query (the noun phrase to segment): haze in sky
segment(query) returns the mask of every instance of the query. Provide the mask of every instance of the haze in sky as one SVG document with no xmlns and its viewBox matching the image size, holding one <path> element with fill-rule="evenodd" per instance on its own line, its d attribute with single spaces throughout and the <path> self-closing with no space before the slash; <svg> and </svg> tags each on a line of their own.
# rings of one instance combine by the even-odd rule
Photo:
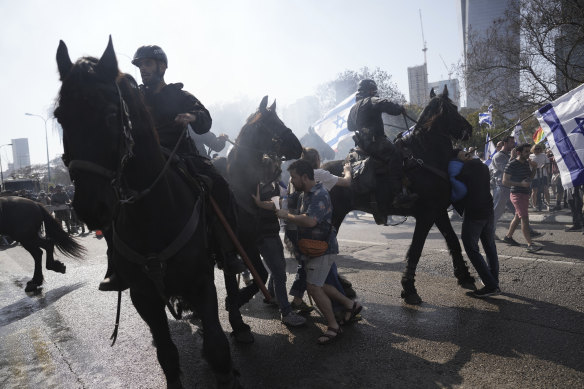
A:
<svg viewBox="0 0 584 389">
<path fill-rule="evenodd" d="M 47 163 L 44 119 L 24 115 L 29 112 L 47 119 L 49 139 L 48 146 L 51 159 L 62 154 L 62 147 L 52 115 L 55 99 L 60 85 L 55 59 L 59 39 L 66 41 L 72 61 L 84 55 L 101 56 L 111 34 L 121 70 L 131 74 L 140 82 L 139 71 L 129 63 L 136 49 L 143 44 L 158 44 L 168 54 L 169 66 L 164 79 L 168 82 L 180 82 L 206 106 L 250 97 L 258 101 L 267 94 L 282 107 L 315 93 L 318 85 L 333 80 L 343 71 L 379 67 L 389 73 L 401 92 L 408 98 L 407 67 L 423 64 L 423 45 L 419 12 L 421 8 L 427 47 L 429 82 L 448 79 L 447 66 L 457 63 L 462 58 L 462 41 L 457 0 L 362 0 L 358 2 L 346 0 L 169 0 L 165 1 L 105 0 L 90 2 L 75 0 L 2 0 L 0 4 L 0 62 L 1 108 L 0 145 L 8 144 L 14 138 L 28 138 L 32 163 Z M 13 159 L 10 147 L 0 147 L 3 168 Z M 301 136 L 307 129 L 292 129 Z"/>
</svg>

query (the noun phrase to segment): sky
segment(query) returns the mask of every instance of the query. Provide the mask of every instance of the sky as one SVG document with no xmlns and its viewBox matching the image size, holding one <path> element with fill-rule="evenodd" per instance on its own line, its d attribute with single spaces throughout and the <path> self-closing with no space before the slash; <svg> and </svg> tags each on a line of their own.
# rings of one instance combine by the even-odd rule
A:
<svg viewBox="0 0 584 389">
<path fill-rule="evenodd" d="M 111 34 L 121 70 L 139 78 L 139 72 L 129 61 L 140 45 L 153 44 L 161 46 L 168 56 L 169 66 L 165 76 L 166 82 L 180 82 L 206 106 L 251 97 L 259 101 L 264 94 L 276 99 L 280 108 L 301 98 L 315 94 L 318 85 L 334 80 L 343 71 L 378 67 L 389 73 L 401 92 L 409 99 L 407 67 L 424 64 L 423 43 L 419 10 L 422 14 L 430 82 L 449 78 L 447 68 L 459 62 L 463 54 L 458 0 L 231 0 L 168 0 L 164 1 L 106 0 L 95 1 L 69 0 L 0 0 L 0 100 L 0 156 L 4 170 L 13 157 L 9 144 L 13 138 L 28 138 L 31 163 L 46 163 L 45 118 L 48 131 L 49 158 L 60 156 L 63 151 L 52 113 L 60 84 L 55 59 L 59 39 L 67 43 L 71 60 L 87 55 L 101 57 Z M 26 112 L 42 117 L 26 116 Z"/>
</svg>

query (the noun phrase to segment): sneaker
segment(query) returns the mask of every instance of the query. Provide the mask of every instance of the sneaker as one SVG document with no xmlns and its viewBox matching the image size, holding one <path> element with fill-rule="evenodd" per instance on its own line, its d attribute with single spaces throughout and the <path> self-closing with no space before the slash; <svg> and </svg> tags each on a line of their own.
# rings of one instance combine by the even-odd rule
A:
<svg viewBox="0 0 584 389">
<path fill-rule="evenodd" d="M 511 237 L 505 236 L 502 241 L 510 245 L 515 246 L 519 246 L 520 244 Z"/>
<path fill-rule="evenodd" d="M 303 301 L 302 302 L 297 304 L 297 303 L 292 302 L 291 305 L 292 309 L 297 312 L 301 314 L 306 314 L 312 312 L 314 309 L 314 307 L 307 304 Z"/>
<path fill-rule="evenodd" d="M 498 287 L 494 288 L 490 288 L 484 287 L 476 291 L 472 292 L 473 297 L 483 298 L 497 295 L 501 294 L 501 290 Z"/>
<path fill-rule="evenodd" d="M 544 236 L 542 235 L 544 234 L 535 230 L 530 230 L 530 236 L 533 238 Z"/>
<path fill-rule="evenodd" d="M 287 325 L 292 327 L 296 327 L 304 325 L 306 322 L 306 318 L 303 317 L 299 315 L 293 311 L 291 311 L 291 312 L 281 318 L 282 322 Z"/>
<path fill-rule="evenodd" d="M 532 253 L 539 251 L 542 247 L 543 246 L 538 246 L 531 244 L 533 245 L 528 245 L 526 251 Z"/>
</svg>

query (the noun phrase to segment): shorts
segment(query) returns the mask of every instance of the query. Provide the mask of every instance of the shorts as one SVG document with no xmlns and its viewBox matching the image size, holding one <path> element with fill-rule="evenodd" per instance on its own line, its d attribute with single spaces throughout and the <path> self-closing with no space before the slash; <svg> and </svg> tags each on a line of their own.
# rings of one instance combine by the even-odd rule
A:
<svg viewBox="0 0 584 389">
<path fill-rule="evenodd" d="M 307 283 L 317 286 L 322 287 L 324 284 L 332 265 L 334 262 L 334 256 L 337 254 L 326 254 L 319 257 L 310 258 L 303 256 L 304 261 L 304 265 L 307 277 L 306 279 Z"/>
<path fill-rule="evenodd" d="M 528 211 L 529 199 L 530 195 L 525 193 L 510 193 L 510 199 L 516 210 L 516 214 L 521 218 L 528 218 Z"/>
</svg>

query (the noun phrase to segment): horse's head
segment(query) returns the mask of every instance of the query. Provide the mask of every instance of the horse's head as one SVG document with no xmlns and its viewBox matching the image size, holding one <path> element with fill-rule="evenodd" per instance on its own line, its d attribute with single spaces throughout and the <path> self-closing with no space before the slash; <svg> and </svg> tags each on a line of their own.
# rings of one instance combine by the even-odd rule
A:
<svg viewBox="0 0 584 389">
<path fill-rule="evenodd" d="M 115 189 L 121 179 L 122 173 L 127 160 L 132 156 L 134 140 L 131 133 L 130 108 L 122 96 L 122 90 L 128 93 L 137 88 L 134 80 L 120 76 L 111 38 L 101 59 L 90 57 L 80 58 L 76 63 L 72 63 L 69 57 L 67 46 L 61 40 L 57 52 L 57 62 L 62 84 L 54 114 L 63 129 L 64 160 L 76 189 L 73 205 L 81 218 L 92 228 L 103 228 L 111 222 L 113 215 L 113 210 L 119 194 Z"/>
<path fill-rule="evenodd" d="M 302 151 L 302 147 L 299 140 L 294 134 L 282 121 L 276 113 L 276 101 L 268 108 L 268 96 L 264 96 L 257 111 L 250 115 L 238 136 L 234 155 L 230 155 L 229 174 L 233 178 L 233 171 L 237 169 L 236 164 L 241 167 L 241 162 L 256 167 L 258 175 L 258 181 L 270 182 L 279 177 L 281 161 L 300 158 Z"/>
<path fill-rule="evenodd" d="M 459 113 L 457 108 L 448 96 L 448 88 L 445 86 L 442 94 L 436 95 L 432 89 L 430 95 L 430 101 L 421 113 L 416 126 L 417 130 L 426 130 L 439 131 L 453 139 L 460 140 L 464 140 L 469 139 L 472 134 L 472 125 Z"/>
</svg>

